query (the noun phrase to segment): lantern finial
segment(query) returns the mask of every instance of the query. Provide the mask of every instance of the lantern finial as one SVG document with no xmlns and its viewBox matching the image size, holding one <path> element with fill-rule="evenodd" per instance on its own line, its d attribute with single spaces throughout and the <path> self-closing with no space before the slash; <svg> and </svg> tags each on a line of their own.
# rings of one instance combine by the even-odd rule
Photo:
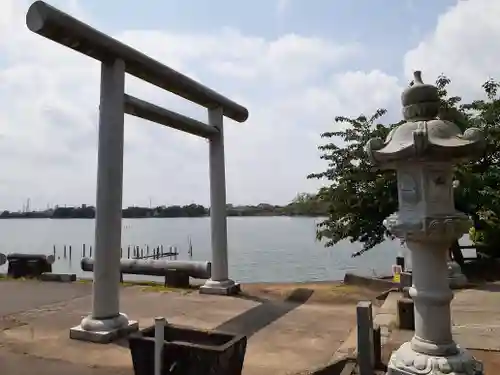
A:
<svg viewBox="0 0 500 375">
<path fill-rule="evenodd" d="M 422 77 L 422 72 L 419 70 L 416 71 L 415 70 L 413 74 L 414 78 L 414 82 L 419 84 L 423 84 Z"/>
<path fill-rule="evenodd" d="M 438 115 L 440 107 L 440 102 L 439 93 L 437 87 L 433 85 L 423 83 L 421 70 L 416 70 L 413 74 L 414 77 L 413 84 L 403 92 L 401 98 L 403 109 L 403 116 L 405 120 L 410 121 L 430 120 L 436 118 Z"/>
</svg>

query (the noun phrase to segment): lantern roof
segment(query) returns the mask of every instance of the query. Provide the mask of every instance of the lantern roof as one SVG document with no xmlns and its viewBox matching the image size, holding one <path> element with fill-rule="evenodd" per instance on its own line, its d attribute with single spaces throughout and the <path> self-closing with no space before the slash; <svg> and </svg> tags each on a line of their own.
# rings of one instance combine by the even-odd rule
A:
<svg viewBox="0 0 500 375">
<path fill-rule="evenodd" d="M 366 145 L 366 151 L 373 163 L 381 165 L 385 164 L 389 166 L 394 163 L 419 160 L 424 161 L 455 161 L 465 159 L 472 159 L 481 155 L 485 147 L 485 138 L 483 132 L 476 128 L 469 128 L 462 134 L 461 130 L 455 123 L 439 118 L 441 104 L 437 87 L 433 85 L 423 83 L 420 71 L 415 71 L 413 84 L 402 93 L 401 100 L 403 108 L 403 115 L 406 122 L 392 130 L 384 141 L 380 138 L 373 138 Z"/>
</svg>

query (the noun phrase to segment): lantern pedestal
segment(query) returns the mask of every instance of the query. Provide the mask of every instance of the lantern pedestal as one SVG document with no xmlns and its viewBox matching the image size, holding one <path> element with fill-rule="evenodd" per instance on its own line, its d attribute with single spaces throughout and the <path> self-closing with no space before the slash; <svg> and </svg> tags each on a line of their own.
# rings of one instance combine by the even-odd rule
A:
<svg viewBox="0 0 500 375">
<path fill-rule="evenodd" d="M 407 342 L 402 345 L 399 349 L 392 354 L 388 367 L 388 375 L 473 375 L 483 375 L 482 364 L 476 360 L 466 351 L 457 346 L 457 353 L 449 356 L 434 356 L 418 353 L 412 349 L 411 343 Z"/>
<path fill-rule="evenodd" d="M 435 375 L 443 374 L 454 375 L 478 375 L 483 374 L 481 364 L 477 361 L 466 351 L 460 348 L 454 341 L 452 337 L 450 305 L 453 295 L 449 286 L 447 260 L 447 250 L 450 242 L 429 238 L 429 241 L 408 241 L 407 245 L 412 254 L 413 274 L 413 285 L 410 289 L 410 296 L 414 299 L 415 317 L 415 334 L 411 341 L 404 344 L 392 354 L 388 367 L 388 375 L 430 374 Z M 445 232 L 442 238 L 446 238 Z"/>
</svg>

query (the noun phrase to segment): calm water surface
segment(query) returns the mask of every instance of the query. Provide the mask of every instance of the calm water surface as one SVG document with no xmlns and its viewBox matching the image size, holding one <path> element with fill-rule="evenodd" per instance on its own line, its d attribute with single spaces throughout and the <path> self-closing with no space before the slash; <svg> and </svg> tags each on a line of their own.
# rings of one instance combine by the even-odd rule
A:
<svg viewBox="0 0 500 375">
<path fill-rule="evenodd" d="M 322 243 L 315 241 L 315 225 L 319 218 L 266 217 L 230 217 L 228 221 L 228 232 L 230 275 L 233 279 L 243 282 L 283 282 L 337 280 L 342 279 L 346 271 L 354 271 L 365 274 L 388 274 L 395 257 L 402 249 L 398 241 L 386 241 L 361 257 L 351 258 L 351 254 L 362 247 L 358 244 L 352 244 L 348 241 L 342 242 L 331 248 L 324 248 Z M 81 271 L 79 264 L 83 244 L 89 246 L 93 244 L 95 220 L 83 219 L 60 220 L 48 219 L 9 219 L 0 221 L 0 251 L 6 254 L 16 252 L 51 254 L 55 244 L 57 251 L 57 259 L 53 267 L 54 272 L 73 272 L 81 276 L 92 276 Z M 153 218 L 149 219 L 123 219 L 122 244 L 124 250 L 127 246 L 154 247 L 162 245 L 166 248 L 172 245 L 177 246 L 180 253 L 179 259 L 188 259 L 188 237 L 192 242 L 194 260 L 210 260 L 210 235 L 209 218 Z M 63 258 L 63 245 L 71 245 L 73 250 L 72 261 Z M 0 272 L 6 272 L 6 266 L 0 266 Z"/>
</svg>

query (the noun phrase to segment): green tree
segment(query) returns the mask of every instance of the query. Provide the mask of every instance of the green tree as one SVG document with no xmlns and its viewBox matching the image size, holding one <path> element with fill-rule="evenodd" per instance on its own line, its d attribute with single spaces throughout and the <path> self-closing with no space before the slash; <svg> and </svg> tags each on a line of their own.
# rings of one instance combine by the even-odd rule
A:
<svg viewBox="0 0 500 375">
<path fill-rule="evenodd" d="M 352 255 L 356 257 L 392 236 L 383 225 L 383 220 L 397 210 L 397 185 L 394 171 L 382 171 L 370 164 L 364 149 L 368 140 L 375 137 L 384 139 L 392 129 L 402 123 L 382 124 L 381 120 L 387 110 L 379 109 L 370 118 L 363 115 L 356 118 L 336 117 L 335 122 L 342 127 L 339 131 L 322 133 L 321 137 L 328 140 L 326 144 L 319 146 L 322 159 L 328 162 L 328 167 L 324 172 L 311 174 L 307 178 L 327 179 L 331 184 L 319 190 L 318 197 L 328 204 L 328 217 L 317 226 L 317 239 L 326 239 L 326 246 L 332 246 L 344 239 L 364 244 L 362 250 Z M 477 100 L 469 104 L 460 104 L 461 97 L 449 96 L 447 90 L 450 80 L 444 76 L 439 76 L 436 82 L 441 97 L 442 107 L 439 118 L 453 121 L 463 130 L 470 126 L 481 128 L 487 133 L 488 147 L 485 156 L 475 161 L 457 166 L 456 171 L 456 178 L 460 183 L 455 195 L 457 208 L 473 217 L 476 226 L 489 233 L 500 233 L 500 187 L 500 173 L 498 167 L 500 156 L 500 130 L 498 126 L 500 118 L 500 101 L 497 95 L 499 84 L 493 80 L 487 81 L 483 86 L 487 99 Z M 489 228 L 486 221 L 480 219 L 489 214 L 491 227 Z M 499 244 L 500 234 L 497 239 L 489 239 Z"/>
<path fill-rule="evenodd" d="M 500 142 L 500 100 L 498 96 L 500 85 L 497 81 L 490 79 L 482 85 L 487 99 L 476 100 L 469 104 L 462 104 L 459 109 L 463 116 L 470 125 L 481 129 L 485 132 L 487 139 L 487 147 L 485 153 L 481 159 L 456 167 L 456 178 L 461 182 L 456 194 L 457 206 L 463 211 L 468 213 L 474 218 L 474 226 L 471 231 L 471 239 L 475 242 L 485 246 L 484 252 L 496 257 L 500 254 L 498 246 L 500 242 Z"/>
<path fill-rule="evenodd" d="M 318 198 L 317 194 L 307 193 L 300 193 L 283 209 L 287 214 L 292 215 L 311 216 L 326 215 L 328 206 L 324 202 Z"/>
<path fill-rule="evenodd" d="M 362 251 L 353 255 L 358 255 L 382 242 L 386 236 L 390 235 L 382 224 L 383 220 L 397 209 L 397 192 L 395 175 L 394 171 L 383 171 L 373 168 L 366 155 L 364 148 L 369 139 L 376 137 L 385 138 L 393 127 L 398 124 L 383 125 L 378 122 L 387 111 L 379 108 L 373 116 L 369 117 L 362 115 L 354 119 L 340 116 L 335 118 L 336 123 L 343 125 L 344 129 L 333 132 L 322 133 L 321 137 L 335 140 L 318 147 L 323 153 L 321 157 L 329 163 L 326 171 L 308 176 L 308 178 L 327 179 L 331 182 L 330 186 L 320 189 L 318 196 L 324 201 L 328 203 L 328 217 L 318 225 L 317 234 L 317 239 L 327 239 L 326 246 L 332 246 L 344 239 L 348 239 L 352 242 L 359 241 L 364 245 Z"/>
</svg>

